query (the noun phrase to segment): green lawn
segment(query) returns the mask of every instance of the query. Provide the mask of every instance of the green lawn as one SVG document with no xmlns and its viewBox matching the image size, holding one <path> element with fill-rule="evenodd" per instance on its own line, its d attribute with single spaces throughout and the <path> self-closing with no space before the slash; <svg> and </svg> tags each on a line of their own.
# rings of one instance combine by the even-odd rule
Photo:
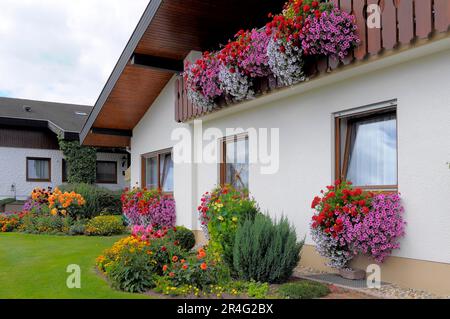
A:
<svg viewBox="0 0 450 319">
<path fill-rule="evenodd" d="M 112 289 L 105 280 L 95 272 L 95 259 L 103 250 L 111 246 L 121 237 L 76 237 L 33 235 L 14 233 L 0 233 L 0 298 L 67 298 L 71 299 L 82 298 L 92 299 L 103 298 L 113 299 L 118 298 L 145 298 L 145 296 L 120 292 Z M 65 271 L 69 264 L 78 264 L 81 269 L 81 289 L 69 289 L 66 285 L 66 279 L 70 274 Z"/>
</svg>

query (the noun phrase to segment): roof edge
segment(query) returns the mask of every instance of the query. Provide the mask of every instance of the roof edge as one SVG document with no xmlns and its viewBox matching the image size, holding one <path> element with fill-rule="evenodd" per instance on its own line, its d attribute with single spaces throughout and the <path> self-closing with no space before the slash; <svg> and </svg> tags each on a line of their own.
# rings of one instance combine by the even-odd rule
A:
<svg viewBox="0 0 450 319">
<path fill-rule="evenodd" d="M 142 37 L 152 21 L 163 0 L 150 0 L 150 1 L 145 10 L 132 35 L 127 44 L 113 70 L 97 100 L 87 120 L 80 133 L 80 142 L 83 143 L 86 137 L 100 112 L 108 98 L 130 59 Z"/>
</svg>

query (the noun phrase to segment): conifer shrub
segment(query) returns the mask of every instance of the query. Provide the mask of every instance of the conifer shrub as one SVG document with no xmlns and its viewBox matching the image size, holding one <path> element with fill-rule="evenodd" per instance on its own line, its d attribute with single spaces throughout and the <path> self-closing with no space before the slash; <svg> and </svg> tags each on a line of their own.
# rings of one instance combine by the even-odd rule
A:
<svg viewBox="0 0 450 319">
<path fill-rule="evenodd" d="M 253 220 L 247 220 L 237 229 L 233 253 L 234 268 L 239 278 L 246 281 L 253 280 L 259 282 L 279 283 L 284 282 L 292 275 L 293 270 L 297 265 L 300 259 L 300 252 L 303 245 L 304 241 L 299 242 L 294 228 L 284 216 L 279 221 L 273 221 L 270 217 L 260 214 Z"/>
</svg>

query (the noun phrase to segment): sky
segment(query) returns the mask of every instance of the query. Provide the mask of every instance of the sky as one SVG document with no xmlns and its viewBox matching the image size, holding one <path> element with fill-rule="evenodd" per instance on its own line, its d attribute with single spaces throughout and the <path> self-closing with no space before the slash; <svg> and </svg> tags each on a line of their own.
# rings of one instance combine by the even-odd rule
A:
<svg viewBox="0 0 450 319">
<path fill-rule="evenodd" d="M 100 93 L 145 9 L 148 0 L 0 0 L 0 96 L 76 104 L 94 105 Z"/>
</svg>

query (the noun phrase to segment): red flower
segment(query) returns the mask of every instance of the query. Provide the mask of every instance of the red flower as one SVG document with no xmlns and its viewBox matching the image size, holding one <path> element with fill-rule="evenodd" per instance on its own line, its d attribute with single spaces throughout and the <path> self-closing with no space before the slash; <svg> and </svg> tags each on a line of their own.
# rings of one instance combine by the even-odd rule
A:
<svg viewBox="0 0 450 319">
<path fill-rule="evenodd" d="M 303 5 L 303 11 L 305 12 L 309 12 L 311 8 L 310 7 L 309 5 L 305 5 L 304 7 Z"/>
<path fill-rule="evenodd" d="M 165 252 L 167 249 L 165 246 L 162 246 L 161 249 L 161 251 Z"/>
<path fill-rule="evenodd" d="M 174 276 L 175 278 L 175 273 L 171 272 L 169 273 L 169 277 L 173 278 Z"/>
<path fill-rule="evenodd" d="M 173 262 L 177 262 L 178 260 L 178 256 L 173 256 L 172 259 Z"/>
<path fill-rule="evenodd" d="M 164 272 L 167 271 L 168 267 L 167 265 L 164 265 L 162 269 Z"/>
<path fill-rule="evenodd" d="M 313 201 L 311 205 L 311 209 L 312 207 L 313 209 L 320 203 L 321 199 L 320 197 L 316 196 Z"/>
<path fill-rule="evenodd" d="M 313 1 L 311 5 L 312 5 L 313 9 L 314 8 L 318 7 L 319 3 L 318 1 Z"/>
</svg>

